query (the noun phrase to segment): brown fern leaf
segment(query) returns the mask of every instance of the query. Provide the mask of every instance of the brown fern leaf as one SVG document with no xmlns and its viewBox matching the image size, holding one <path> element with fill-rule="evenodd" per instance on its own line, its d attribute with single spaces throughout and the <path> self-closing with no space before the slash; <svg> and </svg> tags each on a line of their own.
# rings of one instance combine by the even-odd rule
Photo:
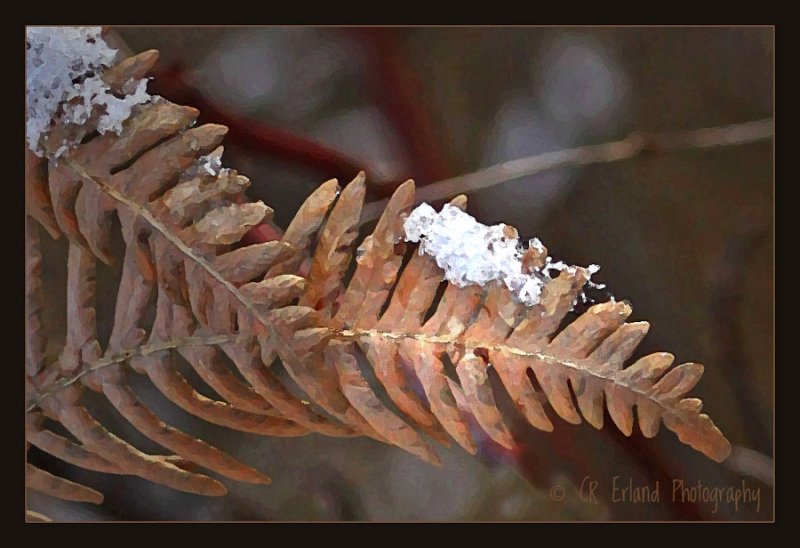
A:
<svg viewBox="0 0 800 548">
<path fill-rule="evenodd" d="M 269 478 L 211 446 L 168 425 L 138 399 L 126 381 L 129 369 L 147 376 L 166 397 L 190 413 L 215 424 L 260 435 L 296 436 L 319 430 L 331 435 L 354 435 L 353 431 L 314 413 L 288 391 L 260 360 L 260 351 L 236 331 L 234 311 L 227 296 L 216 297 L 220 283 L 226 290 L 242 286 L 254 308 L 276 313 L 303 290 L 303 278 L 267 273 L 273 266 L 287 271 L 293 263 L 285 261 L 303 250 L 279 241 L 232 249 L 244 233 L 272 213 L 263 203 L 239 203 L 249 180 L 228 169 L 213 175 L 195 166 L 202 155 L 222 155 L 220 144 L 226 128 L 212 125 L 190 128 L 198 112 L 159 99 L 126 122 L 122 135 L 107 134 L 90 139 L 67 156 L 49 163 L 26 156 L 27 209 L 30 215 L 26 233 L 27 303 L 26 371 L 29 403 L 28 442 L 78 466 L 112 473 L 133 474 L 181 490 L 209 495 L 224 495 L 224 486 L 208 476 L 188 471 L 183 463 L 195 463 L 231 478 L 252 483 L 269 483 Z M 45 364 L 45 335 L 42 325 L 40 231 L 33 218 L 54 237 L 64 234 L 69 241 L 67 335 L 57 361 Z M 113 327 L 107 348 L 102 349 L 97 339 L 94 282 L 97 260 L 111 263 L 111 231 L 113 215 L 118 215 L 126 248 Z M 83 387 L 100 393 L 139 431 L 176 455 L 147 455 L 103 428 L 81 403 Z M 152 51 L 122 63 L 106 76 L 111 85 L 141 76 L 157 58 Z M 177 352 L 225 402 L 202 397 L 172 365 Z M 45 427 L 45 416 L 62 424 L 77 441 L 59 437 Z M 226 353 L 240 368 L 253 386 L 241 382 L 224 363 Z M 40 490 L 55 483 L 32 471 L 29 487 Z M 144 325 L 147 308 L 155 301 L 156 313 L 153 325 Z M 309 213 L 314 232 L 320 221 L 314 210 Z M 47 488 L 48 494 L 75 492 Z M 249 283 L 264 276 L 262 283 Z"/>
<path fill-rule="evenodd" d="M 146 376 L 164 396 L 189 413 L 214 424 L 258 435 L 297 436 L 313 433 L 346 437 L 362 435 L 396 445 L 432 463 L 441 463 L 429 437 L 447 445 L 450 437 L 472 454 L 476 452 L 470 416 L 499 444 L 510 447 L 514 442 L 495 402 L 486 371 L 492 366 L 529 423 L 542 430 L 553 430 L 546 406 L 568 421 L 602 427 L 604 406 L 622 433 L 632 434 L 635 405 L 642 433 L 655 436 L 661 421 L 684 442 L 719 462 L 727 457 L 731 445 L 700 409 L 700 400 L 684 397 L 699 379 L 703 367 L 688 363 L 672 369 L 670 354 L 652 354 L 624 367 L 649 326 L 643 322 L 626 324 L 630 306 L 613 302 L 594 306 L 558 334 L 557 330 L 587 278 L 585 270 L 566 271 L 545 286 L 540 304 L 529 308 L 515 301 L 505 287 L 448 286 L 437 303 L 443 274 L 432 258 L 415 253 L 404 267 L 403 222 L 415 201 L 412 180 L 398 187 L 372 233 L 359 245 L 354 275 L 346 282 L 365 194 L 363 173 L 341 191 L 335 179 L 322 184 L 305 202 L 280 240 L 240 247 L 242 234 L 273 213 L 263 202 L 247 203 L 242 196 L 250 181 L 231 170 L 204 170 L 201 156 L 220 158 L 225 127 L 208 124 L 192 128 L 198 111 L 159 98 L 126 121 L 121 134 L 92 135 L 92 120 L 79 130 L 84 143 L 55 162 L 26 157 L 26 344 L 26 440 L 39 449 L 76 466 L 107 473 L 135 475 L 182 491 L 221 496 L 226 488 L 198 466 L 239 481 L 268 484 L 269 478 L 216 448 L 169 425 L 137 398 L 127 379 L 131 373 Z M 42 309 L 40 226 L 53 238 L 63 234 L 68 242 L 67 333 L 57 359 L 48 360 Z M 98 393 L 140 432 L 172 453 L 148 455 L 106 429 L 82 404 L 86 390 Z M 98 342 L 95 305 L 97 260 L 121 269 L 113 327 L 105 349 Z M 30 466 L 27 487 L 70 500 L 100 502 L 99 493 Z M 104 76 L 113 88 L 145 74 L 157 58 L 154 51 L 121 62 Z M 204 397 L 175 367 L 180 356 L 221 399 Z M 118 217 L 125 248 L 122 263 L 114 265 L 111 233 Z M 293 381 L 287 384 L 270 367 L 278 358 Z M 60 436 L 48 428 L 48 420 L 61 423 L 73 439 Z M 383 390 L 376 391 L 362 371 L 370 365 Z M 310 257 L 312 264 L 309 275 L 301 278 L 298 268 Z M 444 372 L 448 361 L 455 365 L 456 381 Z M 451 204 L 465 209 L 466 198 L 457 196 Z M 146 320 L 153 304 L 155 320 Z"/>
<path fill-rule="evenodd" d="M 320 245 L 308 282 L 305 303 L 332 316 L 317 327 L 326 330 L 329 340 L 323 352 L 330 368 L 337 371 L 344 396 L 382 436 L 408 450 L 430 459 L 429 446 L 410 428 L 414 425 L 430 430 L 440 426 L 458 443 L 472 454 L 477 449 L 466 417 L 472 414 L 489 436 L 502 445 L 511 446 L 512 439 L 496 406 L 488 383 L 487 368 L 494 367 L 509 394 L 532 426 L 548 431 L 554 428 L 544 408 L 548 404 L 562 419 L 577 425 L 584 417 L 593 427 L 602 428 L 604 405 L 622 433 L 632 435 L 635 405 L 640 429 L 647 438 L 656 435 L 661 421 L 685 443 L 716 461 L 723 461 L 730 453 L 730 444 L 701 409 L 701 400 L 684 397 L 702 375 L 703 367 L 689 362 L 669 370 L 674 358 L 671 354 L 657 353 L 643 357 L 627 368 L 622 367 L 648 330 L 647 322 L 625 323 L 632 310 L 628 303 L 612 302 L 595 305 L 560 332 L 556 332 L 587 279 L 587 270 L 565 271 L 545 286 L 540 304 L 528 307 L 515 301 L 504 285 L 448 287 L 438 305 L 432 302 L 443 274 L 430 256 L 415 254 L 400 274 L 404 247 L 397 244 L 404 239 L 403 221 L 414 201 L 413 183 L 407 182 L 395 192 L 376 228 L 359 247 L 356 272 L 346 289 L 321 290 L 332 286 L 330 272 L 343 273 L 342 250 Z M 357 369 L 357 346 L 369 362 L 390 398 L 409 418 L 408 422 L 388 414 Z M 418 397 L 405 376 L 415 375 L 424 389 L 425 399 Z M 453 362 L 459 382 L 446 377 L 443 360 Z M 353 214 L 349 225 L 341 222 L 339 232 L 343 241 L 358 215 Z M 346 204 L 348 209 L 358 211 L 360 204 Z M 436 308 L 429 320 L 423 321 L 432 306 Z M 530 382 L 529 371 L 534 375 L 539 387 Z M 337 242 L 335 233 L 327 238 Z"/>
</svg>

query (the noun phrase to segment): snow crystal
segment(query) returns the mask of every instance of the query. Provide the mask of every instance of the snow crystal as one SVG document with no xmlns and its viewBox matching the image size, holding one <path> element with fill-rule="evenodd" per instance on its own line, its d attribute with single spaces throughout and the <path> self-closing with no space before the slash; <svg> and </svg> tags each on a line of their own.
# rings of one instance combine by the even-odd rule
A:
<svg viewBox="0 0 800 548">
<path fill-rule="evenodd" d="M 422 203 L 410 213 L 404 223 L 404 227 L 406 234 L 406 241 L 418 242 L 424 234 L 428 233 L 439 215 L 432 206 L 426 203 Z M 422 247 L 419 252 L 422 253 Z"/>
<path fill-rule="evenodd" d="M 207 155 L 199 157 L 192 166 L 185 173 L 187 179 L 195 177 L 204 177 L 211 176 L 211 177 L 226 176 L 231 172 L 230 168 L 222 168 L 222 159 L 223 147 L 220 147 Z"/>
<path fill-rule="evenodd" d="M 221 157 L 218 153 L 200 157 L 197 161 L 199 170 L 213 176 L 219 175 L 221 170 L 222 163 L 221 162 Z"/>
<path fill-rule="evenodd" d="M 26 137 L 29 148 L 39 156 L 44 156 L 43 140 L 55 123 L 80 126 L 88 121 L 94 113 L 100 114 L 96 129 L 101 133 L 112 131 L 118 134 L 122 129 L 122 123 L 130 117 L 133 107 L 150 101 L 153 97 L 146 92 L 147 79 L 127 82 L 124 97 L 115 96 L 101 78 L 103 72 L 113 64 L 117 50 L 110 48 L 102 38 L 100 27 L 26 27 L 26 80 L 27 100 Z M 58 157 L 78 143 L 64 142 L 53 156 Z"/>
<path fill-rule="evenodd" d="M 460 287 L 477 284 L 482 286 L 494 280 L 500 281 L 510 290 L 517 300 L 528 306 L 537 305 L 544 285 L 553 278 L 551 272 L 577 272 L 577 267 L 546 257 L 542 268 L 534 268 L 527 273 L 523 267 L 523 256 L 524 252 L 515 229 L 504 224 L 489 226 L 479 223 L 474 217 L 447 203 L 439 214 L 429 204 L 423 203 L 413 210 L 404 222 L 405 240 L 420 243 L 419 253 L 431 255 L 442 269 L 447 280 Z M 529 248 L 543 255 L 546 249 L 537 237 L 529 241 Z M 600 270 L 600 266 L 592 264 L 587 269 L 587 282 L 597 289 L 605 286 L 591 283 L 591 276 Z"/>
<path fill-rule="evenodd" d="M 529 248 L 531 248 L 538 252 L 538 253 L 542 254 L 545 252 L 545 248 L 543 244 L 540 240 L 540 239 L 536 237 L 530 240 L 529 241 Z"/>
</svg>

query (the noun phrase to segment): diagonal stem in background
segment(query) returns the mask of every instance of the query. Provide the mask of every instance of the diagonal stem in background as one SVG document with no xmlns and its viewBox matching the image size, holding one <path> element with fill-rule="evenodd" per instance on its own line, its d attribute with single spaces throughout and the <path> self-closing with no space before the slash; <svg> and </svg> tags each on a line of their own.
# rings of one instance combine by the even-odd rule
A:
<svg viewBox="0 0 800 548">
<path fill-rule="evenodd" d="M 506 162 L 477 171 L 420 187 L 416 194 L 416 203 L 431 202 L 477 191 L 509 181 L 563 167 L 610 163 L 632 159 L 647 153 L 681 151 L 740 145 L 771 139 L 774 133 L 774 122 L 771 118 L 731 125 L 685 131 L 652 134 L 636 132 L 622 140 L 551 152 Z M 385 199 L 365 205 L 362 212 L 361 225 L 377 219 L 389 201 Z"/>
</svg>

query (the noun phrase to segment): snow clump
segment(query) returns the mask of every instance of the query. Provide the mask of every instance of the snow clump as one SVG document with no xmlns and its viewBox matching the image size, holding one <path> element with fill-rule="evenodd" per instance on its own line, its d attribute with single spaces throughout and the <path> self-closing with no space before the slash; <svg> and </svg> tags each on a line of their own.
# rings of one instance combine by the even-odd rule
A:
<svg viewBox="0 0 800 548">
<path fill-rule="evenodd" d="M 55 124 L 82 126 L 96 113 L 102 112 L 97 121 L 97 131 L 101 133 L 112 131 L 118 134 L 122 131 L 122 123 L 130 117 L 133 107 L 143 104 L 154 98 L 146 92 L 147 79 L 127 82 L 124 96 L 116 96 L 102 80 L 102 73 L 114 63 L 117 51 L 109 47 L 101 36 L 101 27 L 26 27 L 26 137 L 29 148 L 40 157 L 45 155 L 44 139 Z M 79 143 L 65 140 L 53 155 L 57 158 Z"/>
<path fill-rule="evenodd" d="M 483 286 L 494 280 L 502 282 L 520 302 L 530 307 L 538 303 L 544 286 L 552 277 L 551 272 L 567 271 L 575 274 L 577 267 L 568 265 L 561 261 L 554 262 L 551 257 L 540 257 L 547 251 L 537 237 L 529 241 L 528 249 L 538 255 L 541 266 L 526 266 L 524 259 L 526 251 L 520 243 L 515 228 L 502 224 L 488 226 L 480 223 L 473 217 L 458 208 L 447 203 L 438 214 L 428 203 L 423 203 L 413 210 L 404 222 L 405 240 L 420 243 L 419 254 L 429 254 L 435 259 L 448 281 L 460 287 L 477 284 Z M 601 269 L 593 264 L 587 268 L 588 286 L 601 290 L 605 285 L 592 283 L 590 277 Z M 582 292 L 581 298 L 586 303 L 587 297 Z"/>
</svg>

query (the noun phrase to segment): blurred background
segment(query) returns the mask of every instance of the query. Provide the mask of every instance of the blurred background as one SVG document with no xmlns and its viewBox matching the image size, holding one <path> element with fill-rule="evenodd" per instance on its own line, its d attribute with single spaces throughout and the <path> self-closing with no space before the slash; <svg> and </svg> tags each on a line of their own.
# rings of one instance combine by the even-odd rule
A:
<svg viewBox="0 0 800 548">
<path fill-rule="evenodd" d="M 522 238 L 539 237 L 554 257 L 575 265 L 601 264 L 596 280 L 635 308 L 629 321 L 648 320 L 652 327 L 636 356 L 655 351 L 672 351 L 678 363 L 694 361 L 705 364 L 705 375 L 693 392 L 732 443 L 761 454 L 739 453 L 730 465 L 719 465 L 683 445 L 665 428 L 653 439 L 619 434 L 608 419 L 604 431 L 557 420 L 555 433 L 542 433 L 523 423 L 509 401 L 501 401 L 519 444 L 518 451 L 508 452 L 484 439 L 476 458 L 456 447 L 440 450 L 446 466 L 439 470 L 395 448 L 367 439 L 334 439 L 314 435 L 286 440 L 230 432 L 190 417 L 141 382 L 139 395 L 168 420 L 273 476 L 271 486 L 251 486 L 228 481 L 229 496 L 212 499 L 183 494 L 136 478 L 107 476 L 74 468 L 31 449 L 31 462 L 105 492 L 103 506 L 67 504 L 31 492 L 31 505 L 58 520 L 132 520 L 772 520 L 772 483 L 765 471 L 773 450 L 774 309 L 773 144 L 766 141 L 741 146 L 643 156 L 628 162 L 557 170 L 497 185 L 469 195 L 468 212 L 487 225 L 502 222 L 516 226 Z M 135 52 L 156 48 L 162 54 L 149 89 L 177 103 L 199 107 L 202 121 L 229 125 L 222 165 L 235 168 L 252 180 L 250 195 L 275 208 L 275 223 L 284 229 L 304 199 L 323 181 L 336 176 L 343 185 L 361 168 L 367 173 L 370 201 L 382 198 L 401 182 L 412 177 L 419 186 L 524 156 L 624 138 L 632 131 L 658 132 L 718 126 L 773 116 L 773 29 L 767 28 L 309 28 L 302 27 L 224 28 L 114 27 L 108 37 Z M 760 505 L 672 499 L 673 479 L 692 485 L 759 489 Z M 660 484 L 661 502 L 635 504 L 611 500 L 615 475 L 619 486 Z M 91 410 L 110 427 L 146 451 L 157 449 L 105 406 Z M 64 286 L 65 275 L 55 263 L 44 270 L 54 294 Z M 580 500 L 580 488 L 586 477 L 597 482 L 596 501 Z M 48 240 L 44 253 L 66 253 Z"/>
</svg>

